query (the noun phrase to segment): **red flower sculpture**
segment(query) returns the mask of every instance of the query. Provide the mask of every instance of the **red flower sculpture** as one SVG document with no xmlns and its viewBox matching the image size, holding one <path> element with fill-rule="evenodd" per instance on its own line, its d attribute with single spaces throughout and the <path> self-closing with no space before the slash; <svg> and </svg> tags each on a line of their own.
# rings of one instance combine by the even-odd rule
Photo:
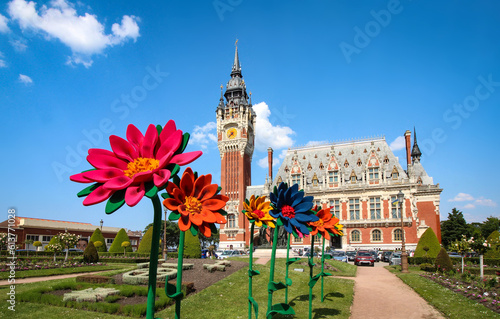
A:
<svg viewBox="0 0 500 319">
<path fill-rule="evenodd" d="M 169 197 L 162 202 L 164 206 L 173 212 L 169 216 L 169 220 L 178 220 L 179 230 L 186 231 L 193 227 L 195 231 L 198 230 L 206 237 L 210 237 L 213 229 L 216 231 L 214 223 L 225 224 L 226 220 L 224 216 L 226 213 L 222 210 L 229 198 L 223 195 L 217 195 L 220 190 L 217 184 L 211 184 L 212 177 L 211 174 L 198 176 L 188 167 L 183 174 L 181 179 L 176 181 L 176 183 L 169 182 L 166 189 Z"/>
<path fill-rule="evenodd" d="M 316 216 L 320 219 L 318 221 L 312 222 L 307 223 L 312 229 L 309 235 L 313 236 L 318 233 L 322 236 L 327 240 L 331 239 L 330 238 L 330 234 L 342 235 L 342 231 L 343 225 L 339 224 L 339 219 L 333 216 L 331 212 L 330 213 L 330 208 L 321 209 L 316 206 L 312 210 L 316 212 Z"/>
<path fill-rule="evenodd" d="M 111 208 L 105 211 L 110 213 L 119 208 L 125 202 L 130 206 L 134 206 L 142 199 L 146 192 L 154 186 L 161 188 L 166 184 L 172 173 L 178 171 L 179 166 L 188 164 L 202 155 L 201 151 L 183 153 L 190 135 L 176 129 L 175 121 L 171 120 L 162 128 L 150 124 L 144 136 L 132 123 L 128 126 L 126 135 L 127 140 L 114 135 L 110 135 L 110 144 L 113 151 L 101 149 L 89 149 L 87 159 L 95 169 L 83 172 L 69 177 L 73 181 L 83 183 L 97 183 L 79 193 L 79 196 L 86 196 L 83 204 L 87 206 L 102 202 L 117 194 L 115 200 L 111 199 Z"/>
</svg>

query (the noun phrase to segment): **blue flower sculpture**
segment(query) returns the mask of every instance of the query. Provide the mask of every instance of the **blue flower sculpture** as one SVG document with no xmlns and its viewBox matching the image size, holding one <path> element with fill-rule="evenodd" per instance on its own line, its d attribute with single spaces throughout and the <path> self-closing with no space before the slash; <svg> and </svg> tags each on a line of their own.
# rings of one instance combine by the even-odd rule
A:
<svg viewBox="0 0 500 319">
<path fill-rule="evenodd" d="M 309 222 L 314 222 L 320 220 L 311 209 L 313 206 L 313 196 L 304 196 L 304 192 L 299 190 L 298 184 L 294 184 L 290 188 L 286 183 L 282 183 L 270 193 L 270 198 L 273 208 L 270 212 L 270 216 L 281 220 L 286 231 L 291 234 L 296 231 L 300 234 L 306 235 L 310 232 L 306 224 Z"/>
</svg>

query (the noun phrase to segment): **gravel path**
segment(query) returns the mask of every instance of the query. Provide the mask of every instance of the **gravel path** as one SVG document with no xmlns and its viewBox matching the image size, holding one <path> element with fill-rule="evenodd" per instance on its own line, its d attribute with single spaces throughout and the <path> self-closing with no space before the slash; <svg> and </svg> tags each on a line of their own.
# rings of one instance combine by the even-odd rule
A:
<svg viewBox="0 0 500 319">
<path fill-rule="evenodd" d="M 386 269 L 382 267 L 372 267 L 362 266 L 358 268 L 357 277 L 355 278 L 354 299 L 351 309 L 351 319 L 382 318 L 427 319 L 443 319 L 445 318 L 414 291 Z"/>
</svg>

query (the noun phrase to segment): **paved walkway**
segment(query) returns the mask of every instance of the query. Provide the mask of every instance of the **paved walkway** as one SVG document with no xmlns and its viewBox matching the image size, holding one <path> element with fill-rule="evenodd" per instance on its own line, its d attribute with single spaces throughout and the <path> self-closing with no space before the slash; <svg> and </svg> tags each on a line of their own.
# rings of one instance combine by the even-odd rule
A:
<svg viewBox="0 0 500 319">
<path fill-rule="evenodd" d="M 419 295 L 405 284 L 397 277 L 386 269 L 382 267 L 368 267 L 358 267 L 357 277 L 355 278 L 354 299 L 351 309 L 351 319 L 382 318 L 429 319 L 439 319 L 444 318 L 440 313 L 431 306 Z"/>
<path fill-rule="evenodd" d="M 15 280 L 15 284 L 31 283 L 36 282 L 53 280 L 71 278 L 83 275 L 88 275 L 97 274 L 102 272 L 104 271 L 99 271 L 95 272 L 91 272 L 81 273 L 62 275 L 51 276 L 37 277 L 18 279 Z M 10 285 L 13 283 L 9 283 L 8 280 L 3 280 L 1 281 L 0 282 L 0 286 Z"/>
</svg>

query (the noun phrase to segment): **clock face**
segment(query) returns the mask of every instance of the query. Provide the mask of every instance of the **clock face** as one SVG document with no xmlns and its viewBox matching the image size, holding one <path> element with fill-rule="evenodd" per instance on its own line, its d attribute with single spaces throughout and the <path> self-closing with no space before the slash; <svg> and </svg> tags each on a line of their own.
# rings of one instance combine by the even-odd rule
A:
<svg viewBox="0 0 500 319">
<path fill-rule="evenodd" d="M 227 137 L 230 139 L 232 139 L 236 137 L 237 135 L 237 129 L 235 128 L 231 128 L 227 130 Z"/>
</svg>

